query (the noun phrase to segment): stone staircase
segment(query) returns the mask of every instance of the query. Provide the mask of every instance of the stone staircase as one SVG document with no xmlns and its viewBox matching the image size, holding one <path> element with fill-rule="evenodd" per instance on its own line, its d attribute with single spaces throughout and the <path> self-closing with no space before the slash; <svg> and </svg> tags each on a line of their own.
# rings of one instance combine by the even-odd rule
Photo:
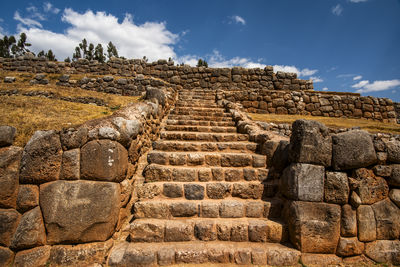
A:
<svg viewBox="0 0 400 267">
<path fill-rule="evenodd" d="M 153 150 L 147 154 L 148 165 L 144 168 L 142 189 L 138 189 L 138 200 L 134 205 L 132 222 L 130 224 L 128 240 L 117 245 L 110 254 L 109 266 L 144 266 L 194 263 L 251 264 L 290 265 L 297 264 L 300 255 L 298 251 L 283 245 L 287 240 L 287 230 L 285 225 L 280 219 L 282 206 L 280 200 L 266 198 L 264 192 L 268 190 L 263 182 L 268 176 L 265 156 L 256 154 L 257 144 L 248 141 L 248 135 L 237 133 L 235 125 L 230 114 L 216 104 L 214 91 L 206 90 L 180 91 L 175 107 L 163 123 L 160 139 L 153 144 Z"/>
</svg>

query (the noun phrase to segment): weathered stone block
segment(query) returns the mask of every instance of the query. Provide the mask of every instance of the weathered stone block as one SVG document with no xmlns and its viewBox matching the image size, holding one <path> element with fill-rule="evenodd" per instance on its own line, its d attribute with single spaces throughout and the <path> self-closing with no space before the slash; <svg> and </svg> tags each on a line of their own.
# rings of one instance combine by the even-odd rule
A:
<svg viewBox="0 0 400 267">
<path fill-rule="evenodd" d="M 365 254 L 369 257 L 375 261 L 379 263 L 393 264 L 397 265 L 400 264 L 400 241 L 398 240 L 377 240 L 377 241 L 366 243 L 365 250 Z"/>
<path fill-rule="evenodd" d="M 20 185 L 19 188 L 18 196 L 17 201 L 17 208 L 20 212 L 24 212 L 33 208 L 39 205 L 39 190 L 38 186 L 34 185 Z"/>
<path fill-rule="evenodd" d="M 223 154 L 221 158 L 221 166 L 224 167 L 242 167 L 251 166 L 252 164 L 252 156 L 247 154 Z"/>
<path fill-rule="evenodd" d="M 184 190 L 185 198 L 191 200 L 200 200 L 204 199 L 204 186 L 197 184 L 184 184 Z"/>
<path fill-rule="evenodd" d="M 59 178 L 60 170 L 62 159 L 62 153 L 60 137 L 55 131 L 36 131 L 25 147 L 22 156 L 20 174 L 20 183 L 29 183 L 38 184 L 60 179 Z"/>
<path fill-rule="evenodd" d="M 385 179 L 375 176 L 372 170 L 368 170 L 364 168 L 354 170 L 354 175 L 357 180 L 358 185 L 355 191 L 361 199 L 361 204 L 372 204 L 384 199 L 388 197 L 389 189 Z"/>
<path fill-rule="evenodd" d="M 340 206 L 331 204 L 294 201 L 289 206 L 290 216 L 287 218 L 288 222 L 291 242 L 302 252 L 319 253 L 335 253 L 340 234 Z"/>
<path fill-rule="evenodd" d="M 237 197 L 245 199 L 260 199 L 263 193 L 264 189 L 264 185 L 262 184 L 242 183 L 235 183 L 234 185 L 233 183 L 232 195 L 233 197 Z"/>
<path fill-rule="evenodd" d="M 202 202 L 201 205 L 201 217 L 210 218 L 215 218 L 219 217 L 219 207 L 218 203 L 210 202 Z"/>
<path fill-rule="evenodd" d="M 341 227 L 341 235 L 344 237 L 352 237 L 357 236 L 357 212 L 350 205 L 346 204 L 347 205 L 342 206 Z"/>
<path fill-rule="evenodd" d="M 392 170 L 389 180 L 388 178 L 388 183 L 393 186 L 399 187 L 400 185 L 400 164 L 394 164 L 396 165 L 391 165 L 392 169 Z"/>
<path fill-rule="evenodd" d="M 84 127 L 81 127 L 77 129 L 70 128 L 70 129 L 63 130 L 60 134 L 61 141 L 63 149 L 65 150 L 79 148 L 84 145 L 87 141 L 88 137 L 88 129 Z"/>
<path fill-rule="evenodd" d="M 246 205 L 245 209 L 246 217 L 250 217 L 257 218 L 263 217 L 264 211 L 264 203 L 262 202 L 247 202 Z"/>
<path fill-rule="evenodd" d="M 177 221 L 168 221 L 166 222 L 165 231 L 165 241 L 168 242 L 176 242 L 189 241 L 193 239 L 194 229 L 193 225 L 194 224 Z"/>
<path fill-rule="evenodd" d="M 249 240 L 248 237 L 248 225 L 245 223 L 234 223 L 231 227 L 231 241 L 238 242 L 245 242 Z"/>
<path fill-rule="evenodd" d="M 4 247 L 0 247 L 0 266 L 12 266 L 14 259 L 14 252 L 9 249 Z"/>
<path fill-rule="evenodd" d="M 170 204 L 170 213 L 175 217 L 189 217 L 194 216 L 198 214 L 198 208 L 196 204 L 197 203 L 187 202 L 174 202 Z"/>
<path fill-rule="evenodd" d="M 42 210 L 47 232 L 47 240 L 49 244 L 54 244 L 62 242 L 74 242 L 72 243 L 99 241 L 104 241 L 109 238 L 114 231 L 117 222 L 120 202 L 120 188 L 119 184 L 106 182 L 80 181 L 55 181 L 57 182 L 47 183 L 40 186 L 40 206 Z"/>
<path fill-rule="evenodd" d="M 94 140 L 83 146 L 81 150 L 81 178 L 83 179 L 104 181 L 121 182 L 125 177 L 128 165 L 128 152 L 122 145 L 116 142 L 108 140 Z"/>
<path fill-rule="evenodd" d="M 295 200 L 310 201 L 314 201 L 318 202 L 323 201 L 324 189 L 324 176 L 325 174 L 324 167 L 322 166 L 313 165 L 301 163 L 293 163 L 283 170 L 283 174 L 281 180 L 281 189 L 284 195 L 291 199 Z"/>
<path fill-rule="evenodd" d="M 336 254 L 339 256 L 344 257 L 359 255 L 363 253 L 364 249 L 364 243 L 360 242 L 356 237 L 352 238 L 346 238 L 340 237 L 338 246 Z"/>
<path fill-rule="evenodd" d="M 163 185 L 163 194 L 168 197 L 171 198 L 178 198 L 183 196 L 183 192 L 182 185 L 178 184 L 170 183 L 166 183 L 164 184 Z"/>
<path fill-rule="evenodd" d="M 134 204 L 135 216 L 137 218 L 157 218 L 159 219 L 164 218 L 168 218 L 171 216 L 168 205 L 167 203 L 157 202 L 137 202 Z"/>
<path fill-rule="evenodd" d="M 332 136 L 332 141 L 333 145 L 332 150 L 332 165 L 335 170 L 343 170 L 359 168 L 366 167 L 375 163 L 376 163 L 377 159 L 376 154 L 372 140 L 368 132 L 360 130 L 355 130 L 337 134 Z"/>
<path fill-rule="evenodd" d="M 325 194 L 325 202 L 337 204 L 345 204 L 348 202 L 349 194 L 350 190 L 348 182 L 347 174 L 343 172 L 326 172 L 326 176 L 324 188 Z"/>
<path fill-rule="evenodd" d="M 386 199 L 376 203 L 371 206 L 373 210 L 375 215 L 376 225 L 376 239 L 398 239 L 400 236 L 400 212 L 399 208 L 388 199 Z"/>
<path fill-rule="evenodd" d="M 398 208 L 400 208 L 400 189 L 392 189 L 389 193 L 389 197 L 393 203 L 397 205 Z"/>
<path fill-rule="evenodd" d="M 146 221 L 134 221 L 130 226 L 130 240 L 133 242 L 162 242 L 164 239 L 164 224 L 163 222 L 153 221 L 148 222 Z"/>
<path fill-rule="evenodd" d="M 46 266 L 47 263 L 48 265 L 50 255 L 50 251 L 51 247 L 49 246 L 40 246 L 42 247 L 38 247 L 18 252 L 15 257 L 15 266 L 21 267 L 38 266 Z"/>
<path fill-rule="evenodd" d="M 213 241 L 217 239 L 217 235 L 216 226 L 215 222 L 211 221 L 200 221 L 195 224 L 194 229 L 196 238 L 203 241 Z"/>
<path fill-rule="evenodd" d="M 191 169 L 187 168 L 182 169 L 178 168 L 180 169 L 174 169 L 172 172 L 172 179 L 173 181 L 186 182 L 192 182 L 196 180 L 197 178 L 197 173 L 195 169 Z"/>
<path fill-rule="evenodd" d="M 5 208 L 16 208 L 16 203 L 18 191 L 19 179 L 19 166 L 22 154 L 22 148 L 12 146 L 10 147 L 0 148 L 0 203 L 0 207 Z"/>
<path fill-rule="evenodd" d="M 268 233 L 269 231 L 268 226 L 266 222 L 261 220 L 259 221 L 253 221 L 249 222 L 248 230 L 249 232 L 249 241 L 256 242 L 266 242 L 268 237 Z"/>
<path fill-rule="evenodd" d="M 222 199 L 228 196 L 231 192 L 231 185 L 227 183 L 208 183 L 206 187 L 207 195 L 209 198 L 214 199 Z"/>
<path fill-rule="evenodd" d="M 80 179 L 80 149 L 73 149 L 64 152 L 62 158 L 62 164 L 60 176 L 60 179 L 69 180 L 76 180 Z"/>
<path fill-rule="evenodd" d="M 227 201 L 222 201 L 220 207 L 220 217 L 225 218 L 239 218 L 244 216 L 244 206 L 242 202 L 237 201 L 225 200 Z"/>
<path fill-rule="evenodd" d="M 0 245 L 7 247 L 9 247 L 11 243 L 14 234 L 16 230 L 21 216 L 16 210 L 12 209 L 0 209 Z"/>
<path fill-rule="evenodd" d="M 11 248 L 19 250 L 44 245 L 46 244 L 46 234 L 44 226 L 41 212 L 40 207 L 37 207 L 23 214 L 16 230 L 10 246 Z"/>
<path fill-rule="evenodd" d="M 388 161 L 391 162 L 396 163 L 400 163 L 400 142 L 398 141 L 392 140 L 394 141 L 390 141 L 386 142 L 387 153 Z"/>
<path fill-rule="evenodd" d="M 358 237 L 359 240 L 363 242 L 367 242 L 376 240 L 376 223 L 375 219 L 374 212 L 371 206 L 366 205 L 362 205 L 358 207 L 357 212 Z"/>
<path fill-rule="evenodd" d="M 301 120 L 296 120 L 292 126 L 292 132 L 289 150 L 289 156 L 291 161 L 297 163 L 304 163 L 327 166 L 331 166 L 332 152 L 332 141 L 327 127 L 321 123 L 315 121 Z"/>
</svg>

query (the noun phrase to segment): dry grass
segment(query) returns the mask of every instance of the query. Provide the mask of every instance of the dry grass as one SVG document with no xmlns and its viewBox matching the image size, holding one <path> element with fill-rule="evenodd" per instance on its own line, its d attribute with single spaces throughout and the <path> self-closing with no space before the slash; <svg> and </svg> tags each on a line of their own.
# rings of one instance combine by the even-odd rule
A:
<svg viewBox="0 0 400 267">
<path fill-rule="evenodd" d="M 302 119 L 313 120 L 318 121 L 332 128 L 349 128 L 358 126 L 359 127 L 370 132 L 375 133 L 379 132 L 384 133 L 389 133 L 400 134 L 400 124 L 392 123 L 382 123 L 382 122 L 363 119 L 349 119 L 343 118 L 321 117 L 314 116 L 292 115 L 263 114 L 257 114 L 249 113 L 249 115 L 253 120 L 266 122 L 281 123 L 287 123 L 292 124 L 295 120 Z"/>
<path fill-rule="evenodd" d="M 139 101 L 139 97 L 121 96 L 91 91 L 75 88 L 56 86 L 55 84 L 60 74 L 52 74 L 46 76 L 50 81 L 50 85 L 29 85 L 29 81 L 33 78 L 35 74 L 25 73 L 0 72 L 0 91 L 9 90 L 19 90 L 20 92 L 33 91 L 42 91 L 51 92 L 58 96 L 79 97 L 94 97 L 102 100 L 108 104 L 108 107 L 102 107 L 90 104 L 83 104 L 70 102 L 42 97 L 16 96 L 0 96 L 0 125 L 10 125 L 17 128 L 17 133 L 15 145 L 24 146 L 36 130 L 60 130 L 65 127 L 75 126 L 81 124 L 85 121 L 110 115 L 117 109 L 127 106 L 130 103 Z M 16 77 L 17 82 L 10 84 L 3 83 L 4 76 L 11 76 Z M 51 75 L 55 77 L 52 81 Z"/>
</svg>

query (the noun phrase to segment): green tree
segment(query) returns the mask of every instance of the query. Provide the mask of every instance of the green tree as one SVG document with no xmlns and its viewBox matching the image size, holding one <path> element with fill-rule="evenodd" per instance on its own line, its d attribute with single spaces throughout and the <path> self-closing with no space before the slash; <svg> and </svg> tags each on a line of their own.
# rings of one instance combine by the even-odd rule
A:
<svg viewBox="0 0 400 267">
<path fill-rule="evenodd" d="M 11 50 L 14 46 L 16 42 L 16 41 L 15 37 L 11 35 L 12 36 L 4 36 L 3 39 L 0 39 L 0 57 L 9 58 L 11 57 Z"/>
<path fill-rule="evenodd" d="M 111 57 L 115 57 L 119 58 L 117 49 L 114 44 L 110 41 L 108 44 L 107 49 L 107 54 L 110 61 Z"/>
<path fill-rule="evenodd" d="M 89 47 L 86 55 L 86 59 L 91 60 L 95 59 L 94 58 L 94 45 L 91 43 L 90 42 Z"/>
<path fill-rule="evenodd" d="M 81 58 L 82 58 L 81 52 L 79 47 L 78 45 L 75 49 L 75 53 L 73 53 L 73 57 L 72 55 L 74 61 L 76 61 Z"/>
<path fill-rule="evenodd" d="M 86 58 L 87 56 L 88 51 L 87 48 L 87 39 L 86 41 L 85 37 L 79 45 L 80 50 L 81 48 L 83 58 Z"/>
<path fill-rule="evenodd" d="M 70 63 L 71 61 L 70 57 L 68 57 L 64 59 L 64 62 Z"/>
<path fill-rule="evenodd" d="M 100 44 L 98 44 L 95 49 L 94 55 L 94 59 L 102 63 L 104 63 L 106 59 L 106 57 L 104 53 L 103 46 Z"/>
<path fill-rule="evenodd" d="M 57 59 L 56 59 L 54 54 L 51 49 L 49 50 L 48 51 L 45 56 L 46 56 L 46 58 L 50 61 L 57 61 Z"/>
<path fill-rule="evenodd" d="M 200 59 L 199 58 L 197 65 L 197 67 L 206 67 L 207 69 L 208 65 L 208 64 L 206 60 Z"/>
<path fill-rule="evenodd" d="M 20 36 L 20 38 L 15 46 L 14 51 L 15 49 L 15 56 L 20 56 L 28 52 L 30 52 L 29 49 L 26 48 L 32 45 L 29 43 L 27 43 L 27 36 L 25 33 L 21 33 Z"/>
</svg>

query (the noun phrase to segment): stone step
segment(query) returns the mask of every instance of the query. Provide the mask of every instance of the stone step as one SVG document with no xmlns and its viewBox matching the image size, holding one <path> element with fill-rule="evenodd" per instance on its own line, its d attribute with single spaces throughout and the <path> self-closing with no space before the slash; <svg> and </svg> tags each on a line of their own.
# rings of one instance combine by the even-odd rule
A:
<svg viewBox="0 0 400 267">
<path fill-rule="evenodd" d="M 168 116 L 168 119 L 175 120 L 190 120 L 209 121 L 227 121 L 232 122 L 233 120 L 231 116 L 207 116 L 189 115 L 184 115 L 178 114 L 180 115 L 172 114 Z"/>
<path fill-rule="evenodd" d="M 257 218 L 258 219 L 250 218 L 229 219 L 221 218 L 216 219 L 195 218 L 191 219 L 168 220 L 158 219 L 136 219 L 130 225 L 130 229 L 129 242 L 187 242 L 191 245 L 193 241 L 200 241 L 207 242 L 214 241 L 251 242 L 257 242 L 280 243 L 286 241 L 287 234 L 285 225 L 280 222 Z"/>
<path fill-rule="evenodd" d="M 248 141 L 249 139 L 248 134 L 226 133 L 200 133 L 192 132 L 172 131 L 160 131 L 160 138 L 166 140 L 181 140 L 200 141 L 223 142 Z"/>
<path fill-rule="evenodd" d="M 190 126 L 184 125 L 165 125 L 163 128 L 168 131 L 180 131 L 199 132 L 207 132 L 226 133 L 236 133 L 237 130 L 236 127 L 232 127 L 212 126 L 194 126 L 188 125 Z"/>
<path fill-rule="evenodd" d="M 191 102 L 185 101 L 180 101 L 178 100 L 175 105 L 177 107 L 210 107 L 208 108 L 218 107 L 218 105 L 209 101 L 199 101 L 201 100 L 195 101 L 189 101 Z"/>
<path fill-rule="evenodd" d="M 221 200 L 185 200 L 163 199 L 152 199 L 135 202 L 134 206 L 134 218 L 138 219 L 149 218 L 159 219 L 186 218 L 280 218 L 282 210 L 283 202 L 278 199 L 271 199 L 270 201 L 262 200 L 225 199 Z"/>
<path fill-rule="evenodd" d="M 169 113 L 172 115 L 189 115 L 200 116 L 219 117 L 227 117 L 231 118 L 232 116 L 230 113 L 221 111 L 214 111 L 200 110 L 196 110 L 186 109 L 184 110 L 173 110 Z"/>
<path fill-rule="evenodd" d="M 235 199 L 235 198 L 242 199 L 261 199 L 264 194 L 264 188 L 270 186 L 262 184 L 258 181 L 248 182 L 249 181 L 233 182 L 223 182 L 210 181 L 206 182 L 152 182 L 148 185 L 143 185 L 145 190 L 146 191 L 137 194 L 143 199 L 147 198 L 156 199 L 161 199 L 165 198 L 178 200 L 226 199 L 230 198 Z M 148 195 L 147 189 L 151 190 L 154 194 Z"/>
<path fill-rule="evenodd" d="M 196 100 L 196 99 L 215 101 L 215 96 L 211 95 L 195 95 L 191 96 L 187 95 L 188 96 L 184 95 L 179 95 L 178 98 L 178 100 Z"/>
<path fill-rule="evenodd" d="M 154 164 L 150 164 L 145 167 L 143 174 L 147 182 L 166 182 L 170 181 L 177 182 L 193 182 L 224 181 L 228 182 L 249 181 L 265 181 L 268 177 L 268 169 L 262 168 L 241 168 L 243 167 L 235 168 L 209 167 L 186 167 Z"/>
<path fill-rule="evenodd" d="M 166 123 L 168 125 L 184 125 L 203 126 L 220 126 L 224 127 L 235 126 L 235 122 L 231 121 L 210 121 L 182 120 L 166 120 L 165 124 Z"/>
<path fill-rule="evenodd" d="M 246 153 L 251 152 L 255 153 L 257 149 L 257 143 L 247 142 L 212 142 L 190 141 L 173 141 L 160 140 L 153 142 L 153 150 L 172 151 L 203 151 L 214 152 L 219 151 L 230 152 L 228 151 Z"/>
<path fill-rule="evenodd" d="M 186 111 L 187 110 L 202 111 L 219 112 L 224 112 L 225 110 L 224 108 L 220 107 L 177 107 L 177 106 L 173 109 L 176 110 L 182 110 Z"/>
<path fill-rule="evenodd" d="M 163 151 L 154 151 L 154 150 L 148 153 L 148 163 L 151 164 L 151 163 L 163 165 L 188 166 L 210 166 L 233 167 L 248 167 L 261 168 L 266 167 L 266 156 L 262 155 L 246 153 L 236 153 L 214 152 L 187 152 L 185 151 L 181 152 L 175 151 L 171 152 Z"/>
<path fill-rule="evenodd" d="M 217 264 L 225 266 L 240 265 L 252 265 L 291 266 L 297 266 L 300 259 L 301 253 L 297 250 L 293 249 L 281 244 L 275 243 L 212 241 L 207 242 L 199 241 L 192 241 L 189 246 L 187 242 L 136 243 L 124 242 L 118 243 L 112 248 L 106 265 L 112 267 L 134 266 L 132 267 L 144 266 L 171 265 L 178 264 L 181 266 L 185 264 L 204 264 L 204 266 L 212 264 Z"/>
</svg>

